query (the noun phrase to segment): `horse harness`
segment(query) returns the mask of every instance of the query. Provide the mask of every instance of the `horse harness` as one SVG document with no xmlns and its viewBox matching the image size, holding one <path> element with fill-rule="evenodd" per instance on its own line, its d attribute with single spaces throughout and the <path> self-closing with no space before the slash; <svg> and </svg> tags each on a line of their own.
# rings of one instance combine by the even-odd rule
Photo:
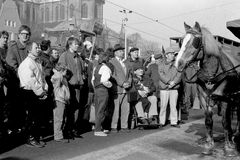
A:
<svg viewBox="0 0 240 160">
<path fill-rule="evenodd" d="M 192 46 L 196 49 L 197 54 L 196 55 L 193 59 L 197 59 L 198 63 L 198 65 L 197 72 L 190 78 L 185 80 L 187 81 L 185 82 L 192 83 L 198 83 L 203 89 L 207 91 L 207 96 L 208 98 L 212 97 L 214 92 L 222 83 L 228 75 L 228 74 L 237 68 L 240 67 L 240 65 L 238 65 L 228 70 L 225 70 L 223 67 L 223 72 L 220 73 L 210 78 L 206 76 L 203 75 L 202 74 L 200 79 L 201 69 L 199 64 L 199 62 L 203 61 L 205 55 L 204 52 L 204 43 L 202 39 L 202 35 L 197 32 L 193 30 L 189 30 L 191 31 L 186 32 L 192 34 L 194 37 L 192 42 Z M 194 62 L 196 61 L 192 61 L 187 64 L 187 66 L 188 66 Z M 192 80 L 197 77 L 197 80 L 193 82 Z M 221 60 L 219 59 L 218 59 L 219 61 Z M 219 69 L 220 68 L 216 69 L 219 70 Z M 186 76 L 184 77 L 186 78 Z"/>
</svg>

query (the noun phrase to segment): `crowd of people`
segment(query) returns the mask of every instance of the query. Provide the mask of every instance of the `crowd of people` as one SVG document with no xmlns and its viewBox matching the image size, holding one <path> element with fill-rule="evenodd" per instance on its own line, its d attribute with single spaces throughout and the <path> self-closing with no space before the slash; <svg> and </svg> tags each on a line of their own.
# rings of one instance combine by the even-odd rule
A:
<svg viewBox="0 0 240 160">
<path fill-rule="evenodd" d="M 44 127 L 52 120 L 52 128 L 54 136 L 54 140 L 58 142 L 68 143 L 70 139 L 80 137 L 84 126 L 83 123 L 87 116 L 90 107 L 94 106 L 95 112 L 94 136 L 108 136 L 109 133 L 126 132 L 130 132 L 131 126 L 130 121 L 134 119 L 138 125 L 159 125 L 161 129 L 169 122 L 172 127 L 180 128 L 181 118 L 181 107 L 178 106 L 179 92 L 179 88 L 182 84 L 182 74 L 176 70 L 173 64 L 177 50 L 173 48 L 167 48 L 164 54 L 157 54 L 151 57 L 150 64 L 139 56 L 139 48 L 134 47 L 130 49 L 127 59 L 125 59 L 124 48 L 120 44 L 116 44 L 113 48 L 109 48 L 105 51 L 100 48 L 95 49 L 91 52 L 92 45 L 88 41 L 84 42 L 74 37 L 69 37 L 66 43 L 65 49 L 61 51 L 57 48 L 51 47 L 51 40 L 43 40 L 39 43 L 30 41 L 31 31 L 28 26 L 22 25 L 19 29 L 18 40 L 8 42 L 9 33 L 5 31 L 0 31 L 0 73 L 1 123 L 1 134 L 24 133 L 25 142 L 28 146 L 39 147 L 43 147 L 46 145 L 41 138 Z M 5 121 L 3 111 L 6 105 L 8 109 L 7 118 L 7 124 Z M 170 109 L 169 117 L 167 114 L 167 107 L 169 103 Z M 184 104 L 192 103 L 185 100 Z"/>
</svg>

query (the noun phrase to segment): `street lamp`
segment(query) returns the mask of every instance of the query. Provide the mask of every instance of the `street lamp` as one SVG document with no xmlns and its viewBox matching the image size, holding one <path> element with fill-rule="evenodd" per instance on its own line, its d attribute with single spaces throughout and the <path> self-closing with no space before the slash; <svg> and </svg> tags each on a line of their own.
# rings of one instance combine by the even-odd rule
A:
<svg viewBox="0 0 240 160">
<path fill-rule="evenodd" d="M 124 37 L 125 51 L 125 57 L 123 58 L 127 59 L 127 37 L 126 28 L 126 24 L 128 20 L 127 15 L 128 13 L 132 13 L 133 11 L 130 10 L 128 11 L 124 9 L 122 10 L 118 11 L 125 14 L 125 16 L 122 21 L 123 25 L 124 33 Z"/>
</svg>

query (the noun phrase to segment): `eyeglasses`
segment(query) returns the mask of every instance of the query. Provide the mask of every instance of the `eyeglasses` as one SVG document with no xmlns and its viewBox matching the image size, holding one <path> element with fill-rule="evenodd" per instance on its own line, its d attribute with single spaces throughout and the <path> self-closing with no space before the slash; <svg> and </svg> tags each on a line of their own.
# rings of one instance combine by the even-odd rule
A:
<svg viewBox="0 0 240 160">
<path fill-rule="evenodd" d="M 29 36 L 31 34 L 29 33 L 21 33 L 19 34 Z"/>
</svg>

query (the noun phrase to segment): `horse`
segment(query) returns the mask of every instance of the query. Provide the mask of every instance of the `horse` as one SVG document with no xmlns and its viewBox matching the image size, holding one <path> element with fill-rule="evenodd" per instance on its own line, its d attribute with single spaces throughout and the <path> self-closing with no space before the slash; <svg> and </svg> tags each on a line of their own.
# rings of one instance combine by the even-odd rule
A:
<svg viewBox="0 0 240 160">
<path fill-rule="evenodd" d="M 197 85 L 197 90 L 201 106 L 204 110 L 205 118 L 205 126 L 207 130 L 206 135 L 206 142 L 204 145 L 204 149 L 202 153 L 208 155 L 212 154 L 214 146 L 213 131 L 213 108 L 216 104 L 221 109 L 222 119 L 222 123 L 224 131 L 224 136 L 225 142 L 224 146 L 225 156 L 235 156 L 237 153 L 235 144 L 233 140 L 234 134 L 231 125 L 231 114 L 234 100 L 233 95 L 239 93 L 239 84 L 240 86 L 239 77 L 239 72 L 240 60 L 236 58 L 232 57 L 232 55 L 224 51 L 222 45 L 217 42 L 214 37 L 208 29 L 204 27 L 200 27 L 199 23 L 195 21 L 195 26 L 191 27 L 184 22 L 184 25 L 186 33 L 183 39 L 181 48 L 176 58 L 174 66 L 181 72 L 184 72 L 185 69 L 194 62 L 198 62 L 198 71 L 193 76 L 190 80 L 194 78 Z M 239 133 L 239 117 L 240 110 L 237 106 L 238 121 L 237 126 L 237 132 Z"/>
</svg>

